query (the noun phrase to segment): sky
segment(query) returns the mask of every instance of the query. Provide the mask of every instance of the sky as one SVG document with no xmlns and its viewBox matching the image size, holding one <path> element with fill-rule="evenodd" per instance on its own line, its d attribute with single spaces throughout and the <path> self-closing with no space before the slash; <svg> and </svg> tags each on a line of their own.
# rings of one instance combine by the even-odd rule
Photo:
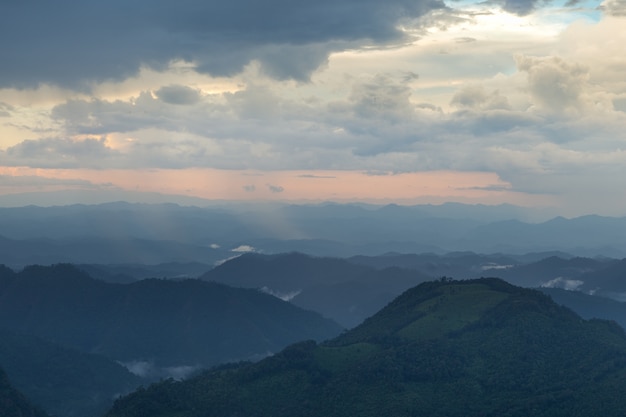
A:
<svg viewBox="0 0 626 417">
<path fill-rule="evenodd" d="M 327 201 L 411 204 L 457 202 L 552 207 L 566 217 L 592 213 L 625 217 L 626 211 L 626 0 L 490 0 L 486 1 L 396 0 L 286 0 L 124 0 L 97 1 L 93 0 L 4 0 L 0 5 L 0 197 L 26 193 L 43 193 L 40 202 L 68 190 L 92 196 L 141 196 L 143 192 L 214 199 L 307 202 Z"/>
</svg>

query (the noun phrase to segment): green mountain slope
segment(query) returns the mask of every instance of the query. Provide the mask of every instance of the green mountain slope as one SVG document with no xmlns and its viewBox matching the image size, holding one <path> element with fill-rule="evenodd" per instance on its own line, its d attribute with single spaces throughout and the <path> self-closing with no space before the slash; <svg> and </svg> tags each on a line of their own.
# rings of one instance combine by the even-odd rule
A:
<svg viewBox="0 0 626 417">
<path fill-rule="evenodd" d="M 500 416 L 623 416 L 626 412 L 626 335 L 619 326 L 611 322 L 596 320 L 586 321 L 540 292 L 516 287 L 497 279 L 428 282 L 409 290 L 359 326 L 326 343 L 305 342 L 293 345 L 274 356 L 257 363 L 215 369 L 183 382 L 166 381 L 118 400 L 106 417 L 165 416 L 187 417 L 212 416 Z"/>
</svg>

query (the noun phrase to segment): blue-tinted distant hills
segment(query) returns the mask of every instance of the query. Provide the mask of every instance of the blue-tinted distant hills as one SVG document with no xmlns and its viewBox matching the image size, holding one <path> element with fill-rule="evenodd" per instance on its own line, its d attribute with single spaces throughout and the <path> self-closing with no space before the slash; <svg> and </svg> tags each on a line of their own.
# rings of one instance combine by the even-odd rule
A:
<svg viewBox="0 0 626 417">
<path fill-rule="evenodd" d="M 346 259 L 315 257 L 298 253 L 272 255 L 246 254 L 228 261 L 202 275 L 201 279 L 247 288 L 260 288 L 267 292 L 289 300 L 295 305 L 318 312 L 335 320 L 347 328 L 352 328 L 377 311 L 405 290 L 422 282 L 443 277 L 452 277 L 460 279 L 473 279 L 483 277 L 498 277 L 521 286 L 534 288 L 541 287 L 582 291 L 619 299 L 626 294 L 623 281 L 625 262 L 612 259 L 596 259 L 576 257 L 561 258 L 550 253 L 545 258 L 535 261 L 537 254 L 527 257 L 496 255 L 482 255 L 469 252 L 457 252 L 443 255 L 431 254 L 388 254 L 377 256 L 357 256 Z M 612 299 L 589 296 L 579 300 L 560 297 L 564 304 L 576 311 L 587 302 L 591 305 L 609 304 Z M 615 316 L 602 314 L 597 317 L 614 319 L 626 325 L 626 310 L 608 308 Z M 580 309 L 581 314 L 591 311 L 603 311 L 594 307 L 590 310 Z"/>
<path fill-rule="evenodd" d="M 450 252 L 498 253 L 516 255 L 534 252 L 558 252 L 587 257 L 601 256 L 619 258 L 626 256 L 626 218 L 587 216 L 572 219 L 558 218 L 533 224 L 525 220 L 524 209 L 511 206 L 478 206 L 447 204 L 439 206 L 381 206 L 328 204 L 314 205 L 226 205 L 206 207 L 180 206 L 173 204 L 132 204 L 120 202 L 97 205 L 82 205 L 47 207 L 0 208 L 0 262 L 17 268 L 34 263 L 156 264 L 172 262 L 213 265 L 241 253 L 233 251 L 242 246 L 265 254 L 297 251 L 318 256 L 346 257 L 360 255 L 374 256 L 391 252 L 444 254 Z"/>
<path fill-rule="evenodd" d="M 137 281 L 130 284 L 113 284 L 93 279 L 84 272 L 71 265 L 55 265 L 50 267 L 30 266 L 17 273 L 6 268 L 2 269 L 0 276 L 0 325 L 17 332 L 39 337 L 58 344 L 85 352 L 97 353 L 123 363 L 148 362 L 160 368 L 173 367 L 206 367 L 220 363 L 264 356 L 298 340 L 307 339 L 323 340 L 337 334 L 343 329 L 332 321 L 256 290 L 235 288 L 198 280 L 164 280 L 152 279 Z"/>
</svg>

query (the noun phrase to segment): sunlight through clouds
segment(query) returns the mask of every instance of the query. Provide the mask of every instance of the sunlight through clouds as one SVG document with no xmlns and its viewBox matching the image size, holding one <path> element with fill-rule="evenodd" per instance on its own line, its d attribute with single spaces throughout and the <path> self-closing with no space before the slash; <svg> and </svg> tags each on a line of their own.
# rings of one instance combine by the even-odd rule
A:
<svg viewBox="0 0 626 417">
<path fill-rule="evenodd" d="M 458 201 L 465 198 L 496 202 L 519 201 L 533 205 L 549 195 L 552 204 L 580 204 L 580 213 L 606 209 L 583 197 L 588 192 L 610 194 L 620 180 L 612 176 L 623 162 L 623 133 L 626 128 L 626 60 L 622 51 L 626 36 L 621 1 L 562 3 L 543 3 L 523 0 L 483 3 L 464 1 L 447 4 L 422 2 L 409 7 L 402 1 L 385 6 L 369 2 L 351 13 L 349 0 L 337 14 L 338 26 L 314 5 L 288 7 L 281 16 L 298 20 L 306 12 L 330 33 L 317 33 L 314 25 L 304 27 L 288 21 L 249 28 L 224 5 L 223 19 L 230 19 L 239 38 L 222 31 L 222 22 L 211 28 L 178 25 L 191 17 L 182 9 L 170 16 L 154 10 L 164 41 L 160 53 L 151 49 L 155 41 L 141 22 L 125 46 L 116 34 L 107 39 L 87 38 L 74 42 L 77 49 L 101 45 L 103 57 L 112 61 L 101 67 L 76 62 L 68 75 L 54 72 L 64 66 L 67 52 L 55 43 L 60 55 L 46 74 L 37 69 L 21 75 L 16 62 L 0 71 L 0 166 L 43 170 L 49 178 L 59 170 L 74 170 L 75 178 L 129 189 L 184 194 L 213 198 L 203 188 L 200 172 L 218 173 L 235 199 L 399 199 L 415 201 L 425 197 Z M 402 176 L 434 173 L 433 182 L 445 172 L 458 173 L 448 188 L 434 187 L 436 193 L 413 187 L 411 196 L 395 191 L 407 186 Z M 483 173 L 505 183 L 508 191 L 469 195 L 468 189 L 488 189 L 477 174 Z M 290 183 L 281 176 L 284 172 L 299 172 L 318 177 L 318 181 Z M 238 173 L 254 171 L 270 177 L 259 184 L 236 180 Z M 344 171 L 342 187 L 332 188 L 321 179 Z M 378 187 L 368 172 L 391 172 L 384 187 Z M 159 173 L 160 189 L 142 173 L 152 170 Z M 132 185 L 114 172 L 137 172 Z M 114 15 L 114 6 L 102 6 L 103 18 Z M 73 29 L 52 29 L 52 40 Z M 461 175 L 475 180 L 475 184 L 458 185 Z M 14 21 L 26 21 L 27 10 L 20 10 Z M 34 38 L 24 38 L 21 50 L 26 51 Z M 626 213 L 626 206 L 611 207 L 613 213 Z M 173 47 L 175 42 L 185 42 L 182 51 Z M 32 55 L 31 63 L 45 58 Z M 358 184 L 347 181 L 354 174 Z"/>
</svg>

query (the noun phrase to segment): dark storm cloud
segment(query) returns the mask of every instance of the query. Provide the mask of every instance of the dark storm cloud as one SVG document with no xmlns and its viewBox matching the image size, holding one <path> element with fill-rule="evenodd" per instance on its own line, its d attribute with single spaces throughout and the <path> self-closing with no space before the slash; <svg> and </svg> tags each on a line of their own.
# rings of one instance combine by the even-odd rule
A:
<svg viewBox="0 0 626 417">
<path fill-rule="evenodd" d="M 377 0 L 320 0 L 315 2 L 300 0 L 233 0 L 225 1 L 181 0 L 125 1 L 67 0 L 56 2 L 34 0 L 30 1 L 4 1 L 0 7 L 0 49 L 4 52 L 0 73 L 0 86 L 26 88 L 46 82 L 74 88 L 88 88 L 88 83 L 106 80 L 120 80 L 137 73 L 142 64 L 157 69 L 165 68 L 171 60 L 183 60 L 196 63 L 198 71 L 218 75 L 234 74 L 253 59 L 259 60 L 266 72 L 278 78 L 306 79 L 311 72 L 326 60 L 330 52 L 363 42 L 378 44 L 396 42 L 403 37 L 397 26 L 445 5 L 439 0 L 391 0 L 384 2 Z"/>
</svg>

